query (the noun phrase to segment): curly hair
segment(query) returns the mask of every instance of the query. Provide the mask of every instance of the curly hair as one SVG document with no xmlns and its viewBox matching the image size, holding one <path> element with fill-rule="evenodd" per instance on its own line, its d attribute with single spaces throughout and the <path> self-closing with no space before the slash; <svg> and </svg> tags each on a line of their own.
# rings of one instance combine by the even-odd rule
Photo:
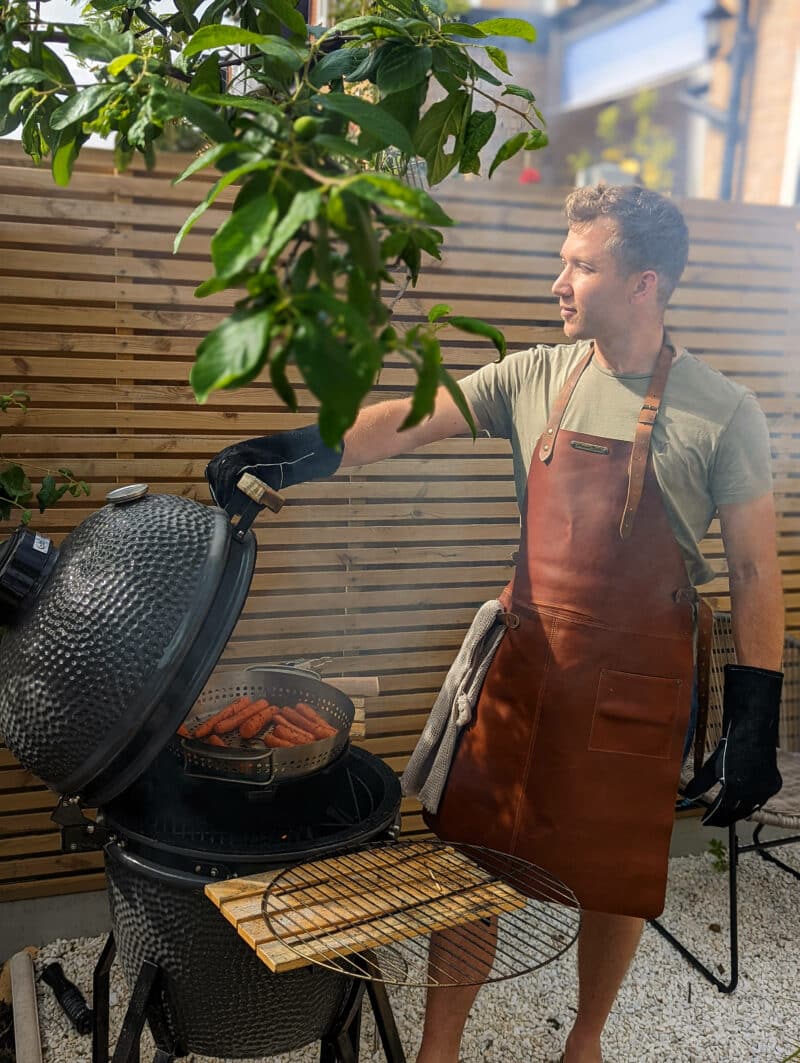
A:
<svg viewBox="0 0 800 1063">
<path fill-rule="evenodd" d="M 681 212 L 669 199 L 651 190 L 639 186 L 601 185 L 576 188 L 566 199 L 565 212 L 570 228 L 579 228 L 601 217 L 608 217 L 616 221 L 616 233 L 605 243 L 624 275 L 652 269 L 658 276 L 658 295 L 660 304 L 665 307 L 687 264 L 689 239 L 687 225 Z"/>
</svg>

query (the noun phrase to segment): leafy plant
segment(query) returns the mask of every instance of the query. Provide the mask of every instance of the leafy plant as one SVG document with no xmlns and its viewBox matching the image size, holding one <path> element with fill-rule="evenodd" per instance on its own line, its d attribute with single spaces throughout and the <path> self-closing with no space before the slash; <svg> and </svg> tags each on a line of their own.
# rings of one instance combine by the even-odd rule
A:
<svg viewBox="0 0 800 1063">
<path fill-rule="evenodd" d="M 670 166 L 676 150 L 676 141 L 667 128 L 653 121 L 653 114 L 658 98 L 656 90 L 641 90 L 624 107 L 617 104 L 610 105 L 599 112 L 596 124 L 596 135 L 599 142 L 605 146 L 600 153 L 600 159 L 618 164 L 622 171 L 635 177 L 646 187 L 663 192 L 671 191 L 675 175 Z M 566 160 L 575 174 L 595 162 L 593 153 L 585 148 L 568 156 Z"/>
<path fill-rule="evenodd" d="M 28 507 L 34 496 L 34 489 L 25 467 L 0 455 L 0 520 L 10 520 L 13 510 L 19 510 L 21 522 L 28 525 L 32 516 L 32 510 Z M 35 496 L 40 513 L 53 505 L 67 493 L 74 497 L 90 494 L 90 489 L 84 481 L 76 479 L 69 468 L 60 468 L 54 472 L 46 468 L 27 465 L 27 469 L 36 469 L 38 473 L 43 473 L 39 489 Z M 26 409 L 29 396 L 23 391 L 15 389 L 10 393 L 0 395 L 0 412 L 4 412 L 10 408 Z"/>
<path fill-rule="evenodd" d="M 236 186 L 232 208 L 210 242 L 214 274 L 195 290 L 198 298 L 230 288 L 241 294 L 233 313 L 200 342 L 190 380 L 200 403 L 216 390 L 243 386 L 267 370 L 273 388 L 291 410 L 298 404 L 288 371 L 293 364 L 320 404 L 320 428 L 331 444 L 351 425 L 388 355 L 401 355 L 415 369 L 417 379 L 408 426 L 431 413 L 437 386 L 446 385 L 469 422 L 461 391 L 443 368 L 438 333 L 443 324 L 489 338 L 502 353 L 503 337 L 489 324 L 458 316 L 398 332 L 382 294 L 395 269 L 405 270 L 407 283 L 416 284 L 424 255 L 440 258 L 441 229 L 452 222 L 428 192 L 403 178 L 409 165 L 423 159 L 429 186 L 454 173 L 480 173 L 480 154 L 494 132 L 498 108 L 514 111 L 521 129 L 499 146 L 488 173 L 518 153 L 547 145 L 544 123 L 530 88 L 503 82 L 493 71 L 508 74 L 507 56 L 495 43 L 499 35 L 534 41 L 535 29 L 520 18 L 491 18 L 470 26 L 448 16 L 445 0 L 377 0 L 329 28 L 309 26 L 289 0 L 214 0 L 199 13 L 200 0 L 174 0 L 173 10 L 156 14 L 133 0 L 88 0 L 82 24 L 41 24 L 29 3 L 8 0 L 0 6 L 0 108 L 6 133 L 21 123 L 23 149 L 38 162 L 49 154 L 55 182 L 66 186 L 81 148 L 91 132 L 114 136 L 116 165 L 124 169 L 138 152 L 153 166 L 156 146 L 176 119 L 190 124 L 203 133 L 208 146 L 175 181 L 215 166 L 220 175 L 178 232 L 174 249 L 226 188 Z M 78 85 L 51 45 L 60 39 L 83 64 L 92 83 Z M 386 153 L 393 155 L 395 173 L 385 172 Z M 432 85 L 440 98 L 425 108 Z"/>
<path fill-rule="evenodd" d="M 713 868 L 719 872 L 726 872 L 728 869 L 728 862 L 729 858 L 727 849 L 723 842 L 718 839 L 711 839 L 708 844 L 708 848 L 713 858 Z"/>
</svg>

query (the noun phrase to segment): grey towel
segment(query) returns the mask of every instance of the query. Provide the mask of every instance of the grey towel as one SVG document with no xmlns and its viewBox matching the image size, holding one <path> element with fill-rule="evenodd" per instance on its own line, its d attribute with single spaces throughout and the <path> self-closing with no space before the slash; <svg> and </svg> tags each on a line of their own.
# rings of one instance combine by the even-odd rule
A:
<svg viewBox="0 0 800 1063">
<path fill-rule="evenodd" d="M 418 797 L 424 807 L 434 814 L 437 810 L 453 757 L 458 736 L 471 719 L 487 671 L 500 642 L 507 629 L 498 619 L 504 609 L 499 600 L 493 599 L 481 606 L 467 632 L 458 654 L 445 679 L 424 729 L 401 778 L 401 787 L 404 795 Z"/>
</svg>

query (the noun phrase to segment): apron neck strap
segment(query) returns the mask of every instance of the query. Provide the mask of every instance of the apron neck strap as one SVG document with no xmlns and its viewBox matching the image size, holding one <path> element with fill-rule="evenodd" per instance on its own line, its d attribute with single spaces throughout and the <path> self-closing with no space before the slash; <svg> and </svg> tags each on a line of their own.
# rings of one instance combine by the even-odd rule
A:
<svg viewBox="0 0 800 1063">
<path fill-rule="evenodd" d="M 552 457 L 558 432 L 566 409 L 576 386 L 583 373 L 588 366 L 594 354 L 594 344 L 592 343 L 588 352 L 574 368 L 553 405 L 546 429 L 541 438 L 538 453 L 539 460 L 545 464 L 549 462 Z"/>
<path fill-rule="evenodd" d="M 648 392 L 638 418 L 628 469 L 628 489 L 626 502 L 620 524 L 620 537 L 626 540 L 631 534 L 636 513 L 641 500 L 653 429 L 660 407 L 667 379 L 675 352 L 669 342 L 665 339 L 655 365 Z"/>
</svg>

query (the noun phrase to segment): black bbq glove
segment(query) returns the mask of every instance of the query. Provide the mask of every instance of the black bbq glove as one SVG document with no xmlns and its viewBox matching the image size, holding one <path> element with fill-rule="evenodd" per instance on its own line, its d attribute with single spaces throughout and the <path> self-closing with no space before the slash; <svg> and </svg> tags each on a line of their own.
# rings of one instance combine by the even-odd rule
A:
<svg viewBox="0 0 800 1063">
<path fill-rule="evenodd" d="M 749 666 L 725 665 L 723 712 L 723 733 L 717 748 L 684 790 L 684 795 L 691 799 L 697 798 L 717 783 L 721 784 L 720 792 L 701 820 L 704 825 L 724 827 L 749 816 L 780 790 L 782 779 L 777 767 L 776 748 L 783 673 Z"/>
<path fill-rule="evenodd" d="M 227 447 L 212 458 L 204 471 L 213 498 L 217 505 L 225 510 L 237 492 L 237 484 L 243 473 L 250 472 L 275 491 L 314 479 L 322 479 L 334 474 L 341 464 L 343 449 L 335 450 L 323 442 L 318 426 L 314 424 L 300 429 L 252 439 Z"/>
</svg>

